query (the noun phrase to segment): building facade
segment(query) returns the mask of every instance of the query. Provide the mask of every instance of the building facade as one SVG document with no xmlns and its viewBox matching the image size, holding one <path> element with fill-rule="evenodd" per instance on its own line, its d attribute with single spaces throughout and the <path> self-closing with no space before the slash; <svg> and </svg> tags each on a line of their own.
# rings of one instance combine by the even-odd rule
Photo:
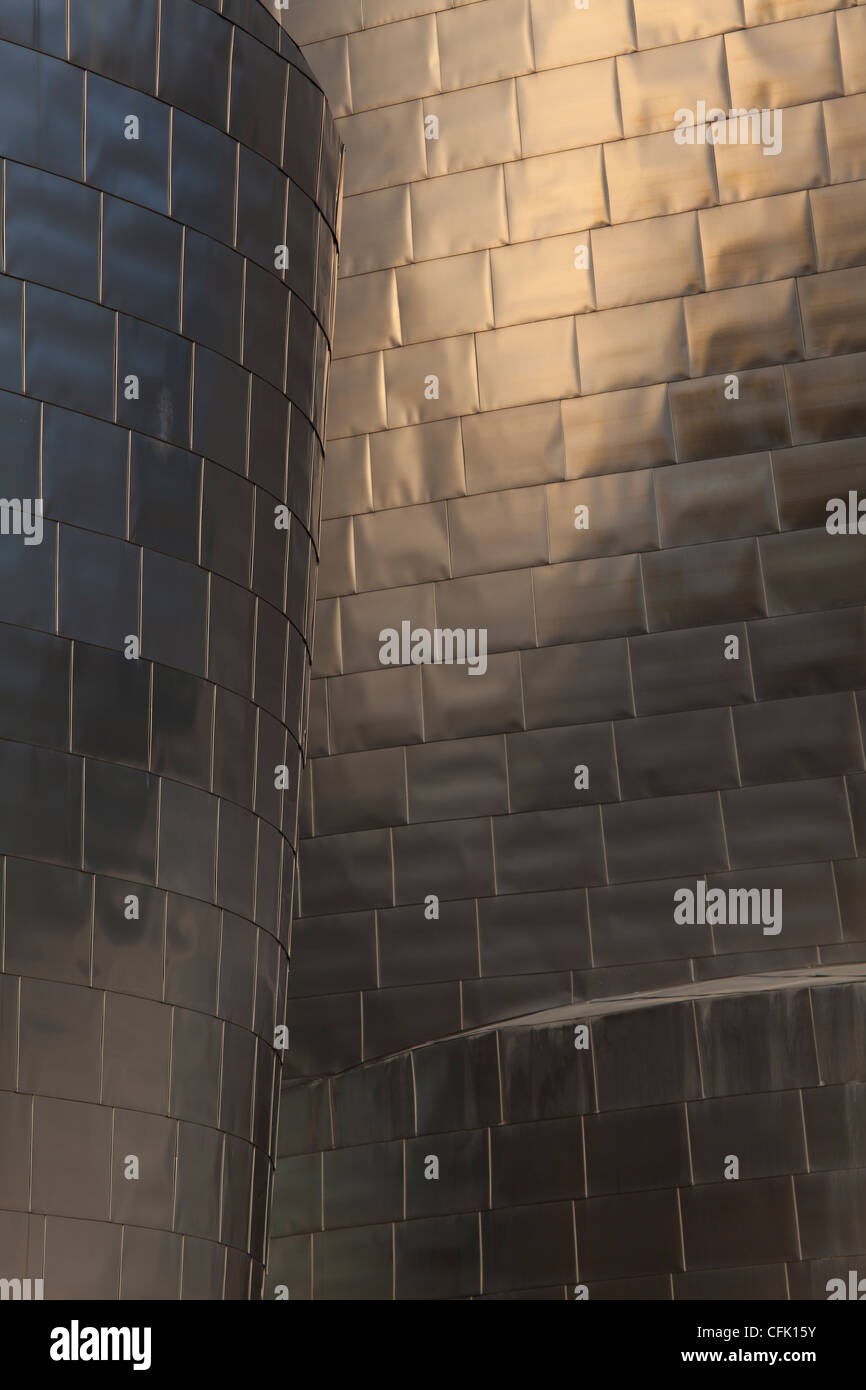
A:
<svg viewBox="0 0 866 1390">
<path fill-rule="evenodd" d="M 3 877 L 0 994 L 0 1278 L 43 1280 L 44 1298 L 257 1299 L 262 1293 L 283 1027 L 318 545 L 325 401 L 332 327 L 341 144 L 321 90 L 296 46 L 257 0 L 0 0 L 0 146 L 3 216 L 0 294 L 0 851 Z"/>
<path fill-rule="evenodd" d="M 269 1285 L 301 1298 L 827 1297 L 827 1280 L 866 1264 L 866 1093 L 864 1067 L 866 780 L 864 773 L 866 498 L 866 5 L 828 0 L 297 0 L 282 17 L 326 89 L 347 152 L 308 765 L 301 826 L 299 919 L 294 924 L 287 1060 Z"/>
</svg>

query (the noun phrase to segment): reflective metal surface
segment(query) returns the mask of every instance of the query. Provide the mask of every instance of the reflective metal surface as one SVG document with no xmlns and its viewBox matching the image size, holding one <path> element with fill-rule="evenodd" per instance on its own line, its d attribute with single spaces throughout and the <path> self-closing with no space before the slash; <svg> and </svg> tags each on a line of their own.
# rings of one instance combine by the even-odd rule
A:
<svg viewBox="0 0 866 1390">
<path fill-rule="evenodd" d="M 268 1289 L 314 1298 L 572 1297 L 577 1283 L 593 1298 L 826 1298 L 826 1281 L 864 1261 L 862 1132 L 863 1038 L 856 1017 L 864 957 L 866 526 L 857 529 L 857 499 L 866 496 L 866 232 L 866 6 L 843 0 L 588 0 L 298 0 L 282 17 L 328 92 L 347 154 L 311 724 L 289 1007 L 292 1026 Z M 405 623 L 412 634 L 486 632 L 486 668 L 381 654 Z M 677 892 L 782 895 L 782 920 L 676 920 Z M 828 530 L 828 503 L 855 498 L 853 531 Z M 513 1021 L 553 1007 L 571 1011 L 560 1032 Z M 593 1014 L 585 1051 L 574 1050 L 574 1027 Z"/>
<path fill-rule="evenodd" d="M 260 4 L 177 0 L 70 0 L 69 5 L 0 0 L 0 149 L 4 206 L 0 314 L 0 839 L 3 907 L 0 988 L 0 1278 L 43 1278 L 45 1298 L 249 1299 L 261 1297 L 272 1175 L 296 847 L 297 802 L 306 722 L 335 267 L 341 144 L 323 96 L 298 50 Z"/>
</svg>

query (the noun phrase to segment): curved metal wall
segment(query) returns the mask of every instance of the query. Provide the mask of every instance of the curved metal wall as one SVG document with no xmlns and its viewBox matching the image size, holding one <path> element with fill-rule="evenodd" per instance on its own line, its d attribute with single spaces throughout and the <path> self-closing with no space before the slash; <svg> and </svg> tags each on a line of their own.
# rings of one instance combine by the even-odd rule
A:
<svg viewBox="0 0 866 1390">
<path fill-rule="evenodd" d="M 731 977 L 845 966 L 857 975 L 864 956 L 866 537 L 828 531 L 827 502 L 866 496 L 866 236 L 866 7 L 851 0 L 588 0 L 300 0 L 284 18 L 327 90 L 348 150 L 308 779 L 300 849 L 302 918 L 295 926 L 290 1006 L 297 1096 L 319 1095 L 369 1073 L 360 1063 L 536 1010 L 628 997 L 648 1004 L 658 990 L 729 993 Z M 780 892 L 784 917 L 734 925 L 675 918 L 675 892 Z M 387 632 L 487 631 L 484 674 L 396 649 L 399 665 L 382 664 Z M 306 1218 L 284 1205 L 273 1233 L 302 1249 L 322 1227 L 316 1160 L 295 1159 L 284 1180 Z M 830 1166 L 845 1167 L 848 1117 L 837 1129 Z M 769 1247 L 741 1252 L 742 1264 L 774 1263 Z M 323 1220 L 331 1224 L 326 1160 Z M 663 1049 L 651 1065 L 675 1066 Z"/>
<path fill-rule="evenodd" d="M 261 1296 L 280 1068 L 295 859 L 299 771 L 305 738 L 342 148 L 324 97 L 295 45 L 258 3 L 181 0 L 0 0 L 0 145 L 3 203 L 0 358 L 0 838 L 3 880 L 0 1068 L 0 1277 L 43 1277 L 45 1298 L 244 1298 Z"/>
</svg>

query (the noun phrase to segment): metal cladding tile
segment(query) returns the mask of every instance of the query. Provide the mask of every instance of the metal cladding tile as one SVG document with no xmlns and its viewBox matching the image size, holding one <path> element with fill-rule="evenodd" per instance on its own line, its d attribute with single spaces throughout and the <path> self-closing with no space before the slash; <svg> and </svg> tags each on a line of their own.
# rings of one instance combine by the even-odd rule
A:
<svg viewBox="0 0 866 1390">
<path fill-rule="evenodd" d="M 715 205 L 719 201 L 712 149 L 708 144 L 676 144 L 671 129 L 657 133 L 612 141 L 604 146 L 604 159 L 611 220 L 614 224 L 668 215 Z M 675 115 L 671 106 L 671 127 Z"/>
<path fill-rule="evenodd" d="M 634 712 L 627 644 L 622 638 L 614 640 L 545 648 L 524 652 L 520 658 L 528 727 L 545 727 L 595 721 L 608 717 L 628 717 Z"/>
<path fill-rule="evenodd" d="M 537 971 L 554 971 L 591 965 L 591 956 L 586 908 L 586 894 L 582 888 L 568 891 L 548 891 L 530 894 L 508 894 L 482 900 L 478 903 L 480 971 L 485 977 L 502 977 Z"/>
<path fill-rule="evenodd" d="M 71 645 L 56 637 L 2 624 L 0 628 L 0 738 L 18 738 L 56 748 L 66 748 L 69 734 L 69 704 Z"/>
<path fill-rule="evenodd" d="M 580 391 L 583 396 L 637 387 L 668 380 L 675 381 L 689 374 L 687 339 L 683 312 L 684 300 L 672 299 L 576 316 L 578 358 L 580 362 Z"/>
<path fill-rule="evenodd" d="M 591 1033 L 598 1092 L 598 1108 L 605 1111 L 666 1104 L 698 1098 L 702 1094 L 701 1073 L 692 1007 L 687 1001 L 636 1008 L 622 1013 L 603 1015 L 592 1020 Z"/>
<path fill-rule="evenodd" d="M 3 741 L 0 745 L 0 771 L 3 789 L 0 799 L 0 832 L 5 853 L 77 868 L 81 866 L 81 823 L 83 800 L 83 759 L 12 742 Z"/>
<path fill-rule="evenodd" d="M 380 661 L 381 648 L 386 641 L 380 634 L 388 627 L 401 634 L 403 622 L 408 622 L 410 627 L 431 630 L 435 627 L 434 589 L 432 583 L 353 595 L 341 598 L 339 606 L 344 671 L 374 671 L 388 664 Z"/>
<path fill-rule="evenodd" d="M 866 1086 L 858 1081 L 843 1085 L 832 1085 L 806 1089 L 802 1092 L 804 1121 L 808 1146 L 810 1171 L 866 1167 Z"/>
<path fill-rule="evenodd" d="M 689 212 L 669 217 L 594 229 L 591 234 L 592 261 L 598 307 L 604 309 L 698 293 L 704 289 L 704 283 L 697 213 Z"/>
<path fill-rule="evenodd" d="M 762 568 L 767 597 L 769 615 L 789 614 L 818 607 L 829 609 L 863 602 L 866 595 L 866 536 L 859 534 L 831 534 L 825 529 L 789 532 L 763 538 L 760 542 Z"/>
<path fill-rule="evenodd" d="M 361 996 L 356 993 L 320 996 L 311 999 L 294 999 L 287 1002 L 285 1020 L 289 1030 L 290 1046 L 283 1059 L 283 1076 L 288 1081 L 335 1072 L 357 1065 L 362 1059 L 362 1035 Z"/>
<path fill-rule="evenodd" d="M 317 1136 L 313 1144 L 329 1149 L 334 1141 L 340 1147 L 398 1138 L 409 1133 L 412 1125 L 412 1084 L 409 1058 L 405 1056 L 363 1067 L 354 1068 L 335 1078 L 331 1084 L 331 1107 L 329 1111 L 327 1092 L 317 1102 Z M 331 1141 L 332 1113 L 335 1139 Z"/>
<path fill-rule="evenodd" d="M 421 673 L 417 667 L 366 672 L 328 680 L 328 707 L 331 731 L 331 751 L 336 753 L 358 751 L 371 747 L 416 743 L 423 739 L 423 720 L 421 704 Z"/>
<path fill-rule="evenodd" d="M 404 819 L 418 822 L 502 813 L 509 809 L 508 786 L 504 740 L 500 735 L 485 738 L 456 740 L 426 744 L 406 749 L 409 815 Z M 394 817 L 392 823 L 398 823 L 399 817 Z"/>
<path fill-rule="evenodd" d="M 761 140 L 744 143 L 739 139 L 739 116 L 724 123 L 725 138 L 717 140 L 713 148 L 718 184 L 718 198 L 709 201 L 723 203 L 744 201 L 822 185 L 830 182 L 825 141 L 822 102 L 785 108 L 767 108 L 767 121 L 762 117 Z M 737 124 L 736 138 L 732 129 Z"/>
<path fill-rule="evenodd" d="M 575 319 L 564 317 L 537 323 L 525 323 L 478 334 L 475 341 L 480 409 L 486 411 L 577 395 L 579 390 L 578 349 L 575 337 Z M 463 413 L 470 413 L 472 406 L 463 406 Z"/>
<path fill-rule="evenodd" d="M 866 467 L 863 460 L 861 439 L 834 441 L 777 451 L 772 454 L 773 476 L 782 530 L 825 528 L 833 510 L 832 499 L 843 500 L 845 512 L 845 529 L 848 529 L 848 504 L 850 491 L 857 492 L 866 482 Z"/>
<path fill-rule="evenodd" d="M 508 1289 L 574 1282 L 577 1275 L 571 1202 L 539 1204 L 481 1213 L 481 1234 L 485 1292 L 502 1292 Z"/>
<path fill-rule="evenodd" d="M 560 66 L 565 63 L 586 62 L 612 54 L 630 52 L 635 46 L 631 7 L 626 0 L 614 0 L 598 11 L 591 10 L 575 15 L 570 8 L 561 6 L 557 0 L 530 0 L 536 65 L 539 69 Z"/>
<path fill-rule="evenodd" d="M 366 475 L 359 472 L 348 479 L 341 493 L 343 510 L 348 509 L 356 515 L 396 507 L 402 508 L 462 495 L 465 491 L 461 424 L 465 427 L 472 416 L 463 421 L 449 419 L 396 430 L 380 431 L 369 437 L 369 467 L 371 494 L 370 504 L 352 505 L 353 495 L 359 491 L 362 480 L 366 483 Z M 366 440 L 351 441 L 356 459 L 366 446 Z M 332 447 L 328 445 L 328 471 L 332 470 Z"/>
<path fill-rule="evenodd" d="M 803 275 L 815 270 L 815 253 L 810 222 L 810 198 L 814 199 L 823 190 L 814 190 L 811 194 L 803 191 L 705 209 L 699 213 L 700 235 L 707 290 L 718 290 L 756 281 L 776 281 L 792 275 Z"/>
<path fill-rule="evenodd" d="M 519 156 L 521 141 L 515 80 L 510 79 L 427 98 L 422 101 L 424 123 L 431 115 L 439 120 L 439 138 L 422 141 L 426 146 L 426 169 L 415 177 L 443 175 L 495 164 Z M 553 148 L 561 148 L 573 143 L 595 143 L 591 138 L 581 142 L 566 140 L 560 146 L 554 141 Z M 404 144 L 406 122 L 401 122 Z M 543 148 L 532 153 L 547 152 Z"/>
<path fill-rule="evenodd" d="M 750 647 L 758 699 L 769 699 L 857 688 L 866 683 L 866 614 L 860 606 L 824 612 L 773 619 L 750 626 Z"/>
<path fill-rule="evenodd" d="M 862 1018 L 862 1005 L 866 990 L 860 982 L 831 988 L 817 988 L 812 991 L 812 1006 L 822 1082 L 829 1084 L 859 1080 L 861 1071 L 859 1059 L 862 1055 L 864 1032 Z"/>
<path fill-rule="evenodd" d="M 784 1262 L 799 1255 L 796 1215 L 791 1180 L 786 1177 L 754 1181 L 727 1182 L 684 1188 L 680 1194 L 686 1268 L 698 1270 L 724 1266 L 751 1265 L 770 1260 Z"/>
<path fill-rule="evenodd" d="M 540 645 L 551 645 L 635 634 L 645 631 L 646 623 L 640 556 L 630 555 L 575 561 L 533 570 L 533 584 Z"/>
<path fill-rule="evenodd" d="M 710 954 L 713 948 L 711 929 L 707 926 L 692 926 L 684 936 L 682 927 L 674 921 L 675 892 L 683 886 L 680 878 L 665 880 L 589 888 L 588 896 L 590 929 L 592 936 L 594 973 L 586 981 L 591 988 L 594 975 L 603 974 L 605 967 L 628 967 L 640 962 L 675 960 L 687 953 L 694 956 Z"/>
<path fill-rule="evenodd" d="M 99 257 L 99 194 L 80 185 L 30 167 L 9 162 L 6 168 L 8 208 L 6 216 L 6 272 L 95 300 L 99 297 L 98 261 Z"/>
<path fill-rule="evenodd" d="M 544 1121 L 532 1121 L 523 1124 L 498 1126 L 491 1130 L 491 1159 L 493 1204 L 494 1208 L 513 1207 L 532 1202 L 550 1202 L 584 1195 L 582 1123 L 580 1116 Z"/>
<path fill-rule="evenodd" d="M 818 360 L 794 364 L 786 368 L 794 443 L 805 444 L 827 439 L 846 438 L 866 433 L 866 353 L 857 353 L 837 358 Z"/>
<path fill-rule="evenodd" d="M 548 561 L 548 547 L 544 490 L 539 486 L 458 498 L 448 502 L 448 536 L 454 577 L 513 568 L 521 568 Z"/>
<path fill-rule="evenodd" d="M 722 967 L 736 951 L 760 953 L 768 950 L 789 951 L 792 969 L 799 963 L 794 958 L 796 949 L 826 943 L 833 945 L 840 943 L 840 924 L 831 864 L 825 863 L 807 863 L 798 865 L 767 867 L 745 871 L 736 870 L 729 873 L 708 875 L 708 889 L 721 889 L 726 894 L 745 891 L 754 913 L 760 902 L 760 929 L 757 922 L 730 922 L 717 926 L 714 932 L 716 949 Z M 773 968 L 766 958 L 756 964 L 764 968 Z M 776 968 L 785 968 L 780 959 Z"/>
<path fill-rule="evenodd" d="M 395 1254 L 396 1258 L 395 1295 L 397 1299 L 464 1299 L 477 1294 L 481 1287 L 480 1232 L 476 1214 L 437 1217 L 400 1223 L 395 1228 Z"/>
<path fill-rule="evenodd" d="M 585 1116 L 584 1122 L 587 1170 L 587 1194 L 590 1198 L 604 1195 L 685 1186 L 691 1182 L 689 1145 L 684 1106 L 679 1104 Z"/>
<path fill-rule="evenodd" d="M 672 384 L 669 391 L 671 410 L 679 460 L 684 462 L 783 447 L 792 443 L 785 389 L 785 376 L 781 366 Z M 791 371 L 816 364 L 797 364 Z"/>
<path fill-rule="evenodd" d="M 516 89 L 519 118 L 521 151 L 524 157 L 539 155 L 576 147 L 600 144 L 607 140 L 617 140 L 622 134 L 621 117 L 615 60 L 605 60 L 544 71 L 516 78 Z M 501 142 L 499 158 L 508 157 L 502 150 Z"/>
<path fill-rule="evenodd" d="M 728 868 L 718 796 L 709 793 L 692 795 L 656 797 L 651 799 L 603 806 L 602 813 L 608 874 L 613 882 L 696 873 Z"/>
<path fill-rule="evenodd" d="M 342 275 L 351 276 L 407 263 L 411 259 L 412 237 L 409 186 L 399 186 L 346 198 L 342 206 L 342 237 L 340 268 Z"/>
<path fill-rule="evenodd" d="M 667 386 L 663 384 L 602 395 L 572 399 L 562 402 L 562 418 L 565 441 L 567 477 L 577 478 L 640 469 L 673 462 L 675 455 Z"/>
<path fill-rule="evenodd" d="M 447 1039 L 415 1050 L 411 1058 L 411 1074 L 414 1078 L 414 1094 L 418 1120 L 412 1124 L 421 1135 L 452 1130 L 472 1130 L 500 1123 L 503 1117 L 497 1034 L 488 1032 Z M 407 1127 L 402 1132 L 407 1135 L 411 1130 Z M 510 1116 L 506 1106 L 505 1119 Z"/>
<path fill-rule="evenodd" d="M 841 777 L 830 779 L 743 788 L 721 792 L 727 842 L 732 864 L 739 869 L 777 863 L 807 862 L 827 857 L 850 858 L 855 853 L 844 783 Z"/>
<path fill-rule="evenodd" d="M 63 1216 L 78 1215 L 89 1220 L 106 1221 L 109 1215 L 109 1194 L 111 1186 L 111 1114 L 108 1108 L 37 1096 L 33 1103 L 33 1204 L 46 1213 Z M 57 1146 L 62 1146 L 66 1157 L 62 1170 L 58 1170 L 54 1157 Z"/>
<path fill-rule="evenodd" d="M 492 295 L 497 327 L 574 313 L 583 313 L 596 307 L 589 261 L 584 265 L 581 253 L 588 240 L 584 233 L 571 234 L 533 241 L 514 246 L 493 249 L 490 256 L 490 269 L 492 276 Z"/>
<path fill-rule="evenodd" d="M 743 23 L 742 0 L 723 0 L 710 11 L 696 11 L 689 0 L 635 0 L 635 14 L 637 29 L 638 45 L 641 49 L 682 42 L 740 27 Z"/>
<path fill-rule="evenodd" d="M 376 946 L 374 913 L 368 912 L 304 919 L 293 924 L 292 953 L 295 972 L 290 976 L 289 987 L 290 996 L 325 994 L 368 988 L 376 984 Z"/>
<path fill-rule="evenodd" d="M 464 1133 L 431 1135 L 409 1140 L 405 1146 L 406 1164 L 406 1214 L 412 1223 L 418 1217 L 448 1216 L 453 1213 L 468 1212 L 477 1228 L 477 1212 L 488 1208 L 490 1187 L 488 1135 L 483 1129 Z M 436 1159 L 439 1165 L 434 1181 L 431 1159 Z"/>
<path fill-rule="evenodd" d="M 806 353 L 809 357 L 843 354 L 862 350 L 866 344 L 862 321 L 866 300 L 866 268 L 836 270 L 803 279 L 798 284 L 803 321 Z"/>
<path fill-rule="evenodd" d="M 585 478 L 571 482 L 550 484 L 546 489 L 547 515 L 551 562 L 635 552 L 657 548 L 658 534 L 653 493 L 653 480 L 649 469 L 634 473 L 615 474 L 601 478 Z"/>
<path fill-rule="evenodd" d="M 542 810 L 619 799 L 615 758 L 610 724 L 598 724 L 535 731 L 507 735 L 509 809 L 513 811 Z"/>
<path fill-rule="evenodd" d="M 370 465 L 370 446 L 369 437 L 365 435 L 334 441 L 328 445 L 328 468 L 324 483 L 322 520 L 348 516 L 356 516 L 374 509 Z"/>
<path fill-rule="evenodd" d="M 637 1193 L 620 1193 L 615 1196 L 590 1198 L 575 1205 L 578 1261 L 581 1279 L 612 1278 L 625 1275 L 667 1274 L 682 1267 L 680 1224 L 676 1192 L 671 1189 Z"/>
<path fill-rule="evenodd" d="M 696 1184 L 719 1183 L 728 1176 L 731 1156 L 738 1158 L 739 1179 L 758 1179 L 786 1175 L 807 1170 L 805 1139 L 799 1091 L 792 1090 L 689 1102 L 687 1108 L 690 1149 Z"/>
<path fill-rule="evenodd" d="M 120 1294 L 122 1227 L 106 1223 L 50 1216 L 45 1222 L 44 1249 L 44 1278 L 57 1297 L 102 1300 L 117 1300 Z"/>
<path fill-rule="evenodd" d="M 505 221 L 505 200 L 507 196 L 507 220 L 513 242 L 521 242 L 602 225 L 608 222 L 607 195 L 603 167 L 603 146 L 590 146 L 506 163 L 503 170 L 490 170 L 499 177 L 498 189 L 503 178 L 502 215 Z M 503 235 L 490 238 L 490 245 L 495 246 L 508 239 L 507 227 Z"/>
<path fill-rule="evenodd" d="M 428 916 L 434 906 L 429 900 L 424 903 L 392 909 L 379 909 L 377 916 L 377 934 L 379 946 L 380 986 L 385 987 L 470 978 L 480 973 L 475 901 L 439 901 L 435 918 Z M 438 924 L 432 934 L 429 923 L 433 919 Z"/>
<path fill-rule="evenodd" d="M 373 829 L 406 821 L 406 785 L 402 750 L 388 749 L 347 754 L 330 758 L 315 759 L 312 763 L 316 833 L 324 835 L 345 831 Z"/>
<path fill-rule="evenodd" d="M 394 860 L 396 903 L 418 903 L 432 893 L 443 898 L 459 898 L 493 892 L 494 876 L 493 844 L 490 819 L 481 818 L 447 822 L 433 822 L 395 827 L 392 835 Z"/>
<path fill-rule="evenodd" d="M 762 702 L 733 711 L 733 725 L 736 732 L 739 764 L 744 784 L 821 777 L 863 770 L 863 753 L 853 693 L 839 693 L 780 701 Z"/>
<path fill-rule="evenodd" d="M 500 571 L 438 583 L 435 591 L 437 620 L 444 629 L 485 629 L 487 633 L 487 647 L 489 653 L 503 653 L 525 648 L 534 648 L 536 644 L 536 626 L 533 599 L 531 570 L 524 569 Z"/>
<path fill-rule="evenodd" d="M 492 329 L 494 322 L 489 253 L 481 251 L 400 267 L 395 276 L 402 340 L 407 343 L 430 340 L 459 333 Z M 343 293 L 355 285 L 356 281 L 342 281 Z"/>
<path fill-rule="evenodd" d="M 866 1222 L 864 1196 L 866 1189 L 866 1169 L 802 1174 L 795 1176 L 794 1185 L 802 1253 L 807 1259 L 860 1252 L 866 1244 Z"/>
<path fill-rule="evenodd" d="M 727 106 L 728 82 L 724 39 L 719 36 L 668 46 L 650 48 L 618 59 L 617 67 L 622 106 L 623 133 L 626 137 L 670 130 L 681 119 L 676 104 L 684 95 L 700 92 L 707 107 Z M 683 76 L 687 71 L 689 86 L 683 90 Z"/>
<path fill-rule="evenodd" d="M 691 297 L 683 301 L 692 377 L 702 377 L 720 371 L 739 372 L 774 363 L 798 360 L 804 353 L 796 281 L 788 280 L 761 286 L 748 286 Z"/>
<path fill-rule="evenodd" d="M 866 159 L 862 146 L 862 127 L 866 104 L 866 93 L 828 102 L 823 104 L 831 181 L 837 183 L 866 178 Z"/>
<path fill-rule="evenodd" d="M 774 479 L 769 453 L 758 453 L 657 469 L 653 475 L 653 490 L 658 511 L 659 536 L 663 547 L 688 545 L 775 531 L 778 527 Z"/>
<path fill-rule="evenodd" d="M 857 182 L 813 190 L 810 194 L 811 207 L 819 270 L 826 271 L 862 264 L 866 259 L 866 240 L 863 213 L 866 206 L 866 181 Z"/>
<path fill-rule="evenodd" d="M 433 665 L 423 667 L 421 681 L 424 712 L 425 738 L 434 740 L 480 736 L 494 731 L 504 733 L 524 728 L 524 721 L 520 669 L 520 656 L 516 651 L 486 657 L 487 665 L 483 680 L 473 680 L 467 669 L 454 665 Z"/>
<path fill-rule="evenodd" d="M 756 26 L 730 34 L 725 39 L 732 106 L 748 108 L 789 107 L 841 94 L 842 84 L 835 18 L 829 13 L 794 20 L 774 27 Z"/>
<path fill-rule="evenodd" d="M 703 711 L 692 711 L 627 721 L 619 721 L 613 726 L 616 740 L 617 762 L 622 798 L 628 801 L 641 797 L 695 792 L 738 785 L 739 779 L 730 713 L 726 708 Z"/>
<path fill-rule="evenodd" d="M 488 0 L 481 6 L 440 11 L 435 21 L 444 89 L 467 88 L 532 70 L 534 66 L 529 0 Z"/>
<path fill-rule="evenodd" d="M 641 562 L 646 596 L 649 629 L 680 628 L 727 619 L 741 620 L 763 616 L 765 610 L 757 545 L 754 540 L 741 539 L 654 552 L 643 557 Z"/>
<path fill-rule="evenodd" d="M 708 708 L 746 702 L 754 699 L 745 626 L 734 623 L 723 627 L 701 628 L 688 631 L 649 634 L 629 641 L 630 668 L 634 682 L 635 708 L 639 715 L 661 714 L 686 709 Z M 670 681 L 671 667 L 677 670 L 677 682 Z"/>
<path fill-rule="evenodd" d="M 315 1298 L 329 1300 L 391 1300 L 394 1274 L 391 1224 L 316 1233 L 313 1239 L 313 1289 Z M 357 1271 L 363 1267 L 364 1279 L 359 1280 Z"/>
<path fill-rule="evenodd" d="M 313 914 L 357 910 L 362 907 L 387 906 L 393 902 L 391 840 L 388 831 L 377 829 L 305 840 L 301 846 L 300 859 L 303 898 L 306 914 Z"/>
<path fill-rule="evenodd" d="M 803 989 L 786 989 L 747 996 L 698 999 L 695 1004 L 704 1092 L 710 1096 L 732 1095 L 818 1084 L 818 1065 L 813 1038 L 809 994 Z"/>
<path fill-rule="evenodd" d="M 0 55 L 4 95 L 8 95 L 7 109 L 3 112 L 6 149 L 11 156 L 74 179 L 81 178 L 84 80 L 82 72 L 65 63 L 3 43 Z M 59 56 L 65 58 L 65 43 L 61 39 Z M 51 47 L 50 41 L 40 46 Z"/>
<path fill-rule="evenodd" d="M 403 1214 L 404 1161 L 402 1141 L 330 1150 L 322 1156 L 324 1211 L 321 1206 L 311 1213 L 315 1218 L 315 1229 L 339 1228 L 365 1225 L 372 1221 L 381 1222 L 399 1219 Z"/>
<path fill-rule="evenodd" d="M 605 872 L 601 822 L 597 808 L 588 806 L 496 817 L 492 822 L 497 890 L 504 893 L 583 886 L 604 881 Z"/>
</svg>

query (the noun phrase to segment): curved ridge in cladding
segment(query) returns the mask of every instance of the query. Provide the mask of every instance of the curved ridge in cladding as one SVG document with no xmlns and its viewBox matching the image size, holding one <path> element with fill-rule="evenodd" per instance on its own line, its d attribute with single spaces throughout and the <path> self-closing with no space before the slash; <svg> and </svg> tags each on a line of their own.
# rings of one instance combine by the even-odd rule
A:
<svg viewBox="0 0 866 1390">
<path fill-rule="evenodd" d="M 73 0 L 61 22 L 41 5 L 0 2 L 0 156 L 3 162 L 3 261 L 0 285 L 0 831 L 4 901 L 0 987 L 0 1117 L 5 1157 L 0 1186 L 0 1277 L 43 1279 L 45 1298 L 260 1298 L 271 1187 L 296 849 L 297 798 L 306 732 L 313 603 L 315 599 L 326 390 L 331 348 L 341 147 L 327 104 L 295 47 L 259 5 L 202 5 L 193 0 Z"/>
</svg>

